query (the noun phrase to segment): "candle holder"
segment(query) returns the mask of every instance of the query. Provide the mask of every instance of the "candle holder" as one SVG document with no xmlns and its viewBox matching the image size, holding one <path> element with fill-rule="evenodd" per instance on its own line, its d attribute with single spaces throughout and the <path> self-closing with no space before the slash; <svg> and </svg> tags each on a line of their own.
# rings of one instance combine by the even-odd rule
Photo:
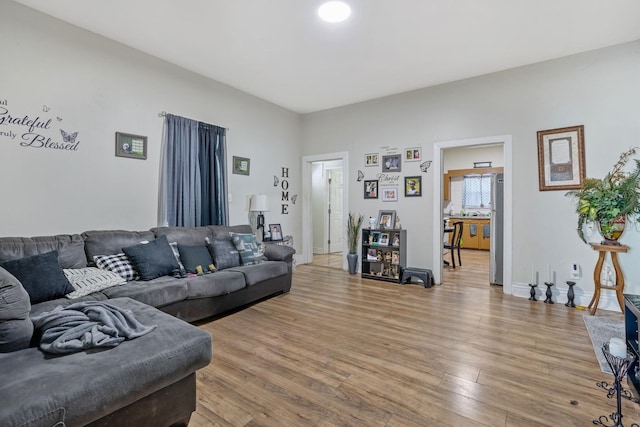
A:
<svg viewBox="0 0 640 427">
<path fill-rule="evenodd" d="M 530 288 L 530 296 L 528 299 L 528 300 L 533 301 L 538 301 L 536 298 L 536 292 L 535 288 L 537 287 L 537 284 L 529 284 Z"/>
<path fill-rule="evenodd" d="M 552 294 L 551 287 L 555 284 L 551 282 L 545 282 L 545 284 L 547 287 L 546 293 L 546 298 L 544 301 L 544 303 L 550 304 L 554 304 L 554 302 L 552 299 Z"/>
<path fill-rule="evenodd" d="M 635 359 L 635 355 L 627 351 L 626 358 L 622 358 L 612 355 L 609 350 L 609 343 L 604 343 L 602 347 L 602 351 L 614 375 L 614 382 L 611 386 L 608 382 L 603 381 L 596 384 L 599 387 L 607 391 L 607 398 L 611 398 L 616 395 L 616 411 L 609 416 L 603 415 L 596 420 L 592 420 L 594 425 L 606 427 L 623 427 L 622 420 L 623 416 L 621 410 L 621 399 L 624 398 L 636 403 L 640 403 L 640 400 L 634 398 L 631 392 L 622 387 L 622 381 L 626 375 L 629 368 Z M 638 424 L 632 422 L 631 427 L 640 427 Z M 607 424 L 612 421 L 614 424 Z"/>
<path fill-rule="evenodd" d="M 576 306 L 574 302 L 575 295 L 574 292 L 573 288 L 576 283 L 577 282 L 570 281 L 566 281 L 566 282 L 569 287 L 568 291 L 567 292 L 567 298 L 568 300 L 565 306 L 570 307 L 574 307 Z"/>
</svg>

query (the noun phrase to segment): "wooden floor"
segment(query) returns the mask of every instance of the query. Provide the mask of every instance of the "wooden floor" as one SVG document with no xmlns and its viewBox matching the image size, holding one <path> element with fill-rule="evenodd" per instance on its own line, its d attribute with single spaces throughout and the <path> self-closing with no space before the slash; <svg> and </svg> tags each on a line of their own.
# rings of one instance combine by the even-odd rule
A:
<svg viewBox="0 0 640 427">
<path fill-rule="evenodd" d="M 348 426 L 588 426 L 599 416 L 615 412 L 615 403 L 595 382 L 613 378 L 600 372 L 582 317 L 588 313 L 559 304 L 552 305 L 504 295 L 501 287 L 489 286 L 485 259 L 475 251 L 464 251 L 462 267 L 443 272 L 443 284 L 430 289 L 414 284 L 402 285 L 358 278 L 338 269 L 313 265 L 300 265 L 295 268 L 292 291 L 223 318 L 199 325 L 214 335 L 214 355 L 211 365 L 198 371 L 198 404 L 189 426 Z M 639 405 L 623 402 L 624 426 L 640 420 Z M 620 313 L 598 311 L 597 315 L 622 318 Z"/>
</svg>

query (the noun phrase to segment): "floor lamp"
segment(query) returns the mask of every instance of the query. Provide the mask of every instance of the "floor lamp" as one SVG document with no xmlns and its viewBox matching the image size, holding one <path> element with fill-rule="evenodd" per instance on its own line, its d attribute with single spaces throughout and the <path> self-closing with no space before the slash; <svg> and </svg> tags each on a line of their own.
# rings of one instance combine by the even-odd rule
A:
<svg viewBox="0 0 640 427">
<path fill-rule="evenodd" d="M 268 204 L 267 196 L 262 194 L 257 195 L 252 195 L 250 199 L 250 212 L 258 212 L 257 219 L 256 228 L 256 232 L 258 229 L 262 229 L 260 240 L 263 241 L 264 239 L 264 232 L 265 222 L 263 212 L 269 211 Z"/>
</svg>

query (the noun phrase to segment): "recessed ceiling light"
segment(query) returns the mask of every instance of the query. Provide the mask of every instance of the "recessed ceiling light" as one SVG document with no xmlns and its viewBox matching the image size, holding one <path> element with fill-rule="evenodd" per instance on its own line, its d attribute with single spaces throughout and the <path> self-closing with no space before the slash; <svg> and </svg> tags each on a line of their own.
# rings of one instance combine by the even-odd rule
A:
<svg viewBox="0 0 640 427">
<path fill-rule="evenodd" d="M 351 13 L 351 9 L 349 5 L 342 1 L 328 1 L 321 5 L 318 10 L 318 14 L 324 21 L 332 23 L 341 22 L 345 20 L 349 17 Z"/>
</svg>

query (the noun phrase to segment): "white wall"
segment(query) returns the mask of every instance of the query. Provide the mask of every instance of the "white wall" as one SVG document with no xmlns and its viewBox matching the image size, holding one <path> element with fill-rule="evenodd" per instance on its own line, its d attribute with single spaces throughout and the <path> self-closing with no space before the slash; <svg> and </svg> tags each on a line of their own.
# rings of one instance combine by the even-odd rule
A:
<svg viewBox="0 0 640 427">
<path fill-rule="evenodd" d="M 536 131 L 583 124 L 585 128 L 586 171 L 588 176 L 601 177 L 609 170 L 621 152 L 640 142 L 640 41 L 601 50 L 366 102 L 306 115 L 303 124 L 304 155 L 350 149 L 351 172 L 350 209 L 368 216 L 376 214 L 379 209 L 396 209 L 405 228 L 409 230 L 408 263 L 413 266 L 430 267 L 432 256 L 432 203 L 439 203 L 433 199 L 433 177 L 431 173 L 423 174 L 423 197 L 407 199 L 401 196 L 398 203 L 383 203 L 379 200 L 363 200 L 361 184 L 355 182 L 357 170 L 364 170 L 366 179 L 371 179 L 379 170 L 364 167 L 363 153 L 386 151 L 386 147 L 399 148 L 421 146 L 429 161 L 434 142 L 502 135 L 512 135 L 514 180 L 513 271 L 514 290 L 526 291 L 532 266 L 541 273 L 541 279 L 545 279 L 548 263 L 556 273 L 560 291 L 565 292 L 571 262 L 582 265 L 583 275 L 576 288 L 578 302 L 587 305 L 593 291 L 592 272 L 598 254 L 578 239 L 575 229 L 577 220 L 572 202 L 562 191 L 538 192 Z M 619 257 L 627 282 L 627 292 L 640 293 L 640 264 L 635 262 L 640 246 L 640 233 L 632 227 L 623 235 L 623 242 L 633 247 L 630 252 Z M 614 292 L 603 292 L 600 307 L 616 306 Z M 419 173 L 414 163 L 401 171 L 400 176 Z"/>
<path fill-rule="evenodd" d="M 2 178 L 0 236 L 25 236 L 81 232 L 88 229 L 147 229 L 156 225 L 160 149 L 163 120 L 157 113 L 165 111 L 230 128 L 228 135 L 228 165 L 233 155 L 251 158 L 251 176 L 229 174 L 230 220 L 232 224 L 248 223 L 248 199 L 251 194 L 263 193 L 269 195 L 270 211 L 265 214 L 267 223 L 281 223 L 285 234 L 300 235 L 301 204 L 288 203 L 289 215 L 281 214 L 281 188 L 274 186 L 274 175 L 281 179 L 281 167 L 289 167 L 289 197 L 300 193 L 300 156 L 301 120 L 299 115 L 239 91 L 11 2 L 3 1 L 0 5 L 0 37 L 3 41 L 2 64 L 0 68 L 0 101 L 12 116 L 51 119 L 50 128 L 41 133 L 55 141 L 61 141 L 59 129 L 77 133 L 78 151 L 67 151 L 19 146 L 25 127 L 17 124 L 0 126 L 0 174 Z M 114 136 L 117 131 L 148 136 L 148 160 L 114 157 Z M 18 134 L 13 138 L 4 134 L 10 131 Z"/>
</svg>

